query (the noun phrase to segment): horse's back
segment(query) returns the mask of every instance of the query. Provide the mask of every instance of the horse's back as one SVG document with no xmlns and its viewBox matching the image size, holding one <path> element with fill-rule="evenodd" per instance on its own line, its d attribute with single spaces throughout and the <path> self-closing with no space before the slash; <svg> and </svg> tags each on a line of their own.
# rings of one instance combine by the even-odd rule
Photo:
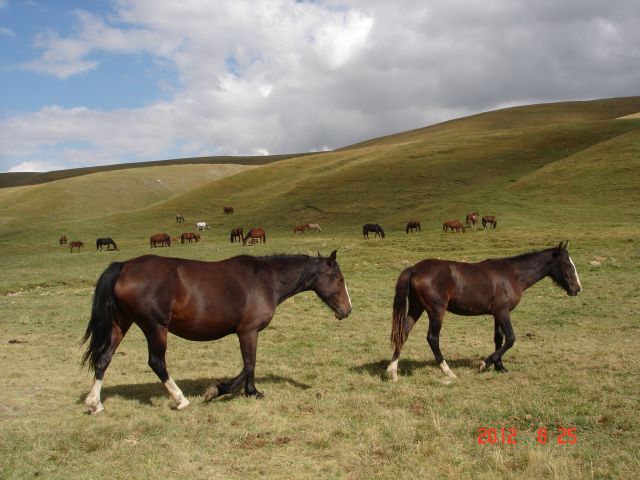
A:
<svg viewBox="0 0 640 480">
<path fill-rule="evenodd" d="M 414 266 L 414 272 L 412 280 L 412 286 L 425 305 L 431 305 L 444 308 L 454 313 L 462 315 L 470 315 L 487 314 L 507 307 L 511 310 L 515 305 L 511 305 L 516 297 L 519 301 L 519 293 L 514 290 L 513 283 L 513 273 L 511 269 L 495 262 L 487 261 L 476 263 L 471 263 L 434 259 L 428 259 L 420 262 Z"/>
<path fill-rule="evenodd" d="M 146 255 L 126 261 L 115 287 L 115 291 L 119 304 L 126 313 L 136 318 L 136 322 L 155 321 L 166 326 L 170 332 L 189 340 L 212 340 L 233 333 L 245 314 L 247 308 L 254 308 L 255 301 L 264 301 L 268 286 L 262 277 L 256 275 L 252 257 L 240 256 L 216 262 L 208 262 L 150 255 Z"/>
</svg>

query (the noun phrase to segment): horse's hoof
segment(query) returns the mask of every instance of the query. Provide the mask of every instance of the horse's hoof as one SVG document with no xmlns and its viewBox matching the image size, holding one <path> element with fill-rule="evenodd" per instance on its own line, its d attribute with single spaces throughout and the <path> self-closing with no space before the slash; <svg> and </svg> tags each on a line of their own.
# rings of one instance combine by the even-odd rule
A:
<svg viewBox="0 0 640 480">
<path fill-rule="evenodd" d="M 485 372 L 487 367 L 485 362 L 483 361 L 481 361 L 479 368 L 479 373 Z"/>
<path fill-rule="evenodd" d="M 215 384 L 206 390 L 203 397 L 204 397 L 204 402 L 208 402 L 220 396 L 220 393 L 218 388 Z"/>
<path fill-rule="evenodd" d="M 245 393 L 245 396 L 250 397 L 252 397 L 256 399 L 260 399 L 264 398 L 264 396 L 261 392 L 257 391 L 256 391 L 252 393 Z"/>
<path fill-rule="evenodd" d="M 102 403 L 96 403 L 98 404 L 89 405 L 89 408 L 88 413 L 92 415 L 96 415 L 104 411 L 104 407 Z"/>
<path fill-rule="evenodd" d="M 177 410 L 182 410 L 189 406 L 190 402 L 185 398 L 183 398 L 178 404 L 173 407 Z"/>
</svg>

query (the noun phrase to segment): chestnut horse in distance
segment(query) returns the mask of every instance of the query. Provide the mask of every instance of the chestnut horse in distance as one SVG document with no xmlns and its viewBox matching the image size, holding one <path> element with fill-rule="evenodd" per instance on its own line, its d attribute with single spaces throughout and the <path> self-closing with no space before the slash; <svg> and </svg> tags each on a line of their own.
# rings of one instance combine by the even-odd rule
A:
<svg viewBox="0 0 640 480">
<path fill-rule="evenodd" d="M 462 233 L 465 233 L 465 228 L 462 223 L 458 220 L 451 220 L 443 222 L 443 226 L 442 231 L 446 232 L 451 229 L 451 232 L 458 232 L 462 231 Z"/>
<path fill-rule="evenodd" d="M 398 359 L 402 348 L 414 326 L 426 309 L 429 319 L 427 340 L 438 364 L 445 375 L 454 377 L 439 348 L 439 336 L 446 311 L 465 316 L 492 315 L 494 319 L 494 334 L 495 350 L 482 361 L 479 368 L 480 373 L 494 364 L 496 371 L 507 372 L 501 360 L 506 351 L 513 346 L 516 339 L 511 322 L 510 313 L 519 303 L 524 291 L 545 277 L 549 277 L 571 296 L 577 295 L 582 288 L 576 269 L 567 249 L 568 242 L 560 242 L 559 246 L 512 257 L 485 260 L 477 263 L 468 263 L 436 259 L 424 260 L 402 271 L 396 284 L 392 319 L 391 341 L 394 352 L 391 362 L 387 370 L 393 381 L 397 380 Z"/>
<path fill-rule="evenodd" d="M 497 226 L 497 220 L 495 216 L 491 216 L 487 215 L 489 216 L 483 216 L 482 220 L 482 224 L 485 230 L 488 228 L 493 228 L 494 230 Z"/>
<path fill-rule="evenodd" d="M 420 221 L 416 220 L 411 220 L 407 223 L 406 228 L 406 233 L 412 232 L 415 230 L 419 232 L 421 231 L 421 226 Z"/>
<path fill-rule="evenodd" d="M 477 211 L 466 215 L 466 227 L 475 229 L 476 227 L 477 221 L 479 214 Z"/>
<path fill-rule="evenodd" d="M 251 238 L 251 244 L 260 243 L 266 243 L 266 234 L 263 228 L 257 227 L 259 228 L 254 228 L 250 229 L 245 237 L 243 237 L 243 245 L 246 245 L 248 239 Z"/>
<path fill-rule="evenodd" d="M 89 344 L 82 359 L 95 373 L 93 386 L 85 401 L 90 413 L 95 414 L 105 410 L 100 397 L 104 375 L 117 348 L 133 323 L 137 324 L 145 335 L 148 345 L 148 364 L 164 385 L 176 409 L 184 409 L 190 403 L 168 373 L 165 360 L 168 332 L 192 341 L 212 341 L 234 333 L 238 336 L 243 363 L 242 371 L 233 379 L 210 387 L 205 394 L 205 400 L 232 393 L 243 384 L 246 396 L 262 397 L 254 383 L 258 333 L 269 325 L 277 306 L 288 298 L 305 291 L 314 291 L 322 301 L 332 309 L 338 319 L 345 319 L 351 312 L 352 307 L 344 278 L 333 251 L 329 257 L 312 257 L 304 255 L 280 255 L 257 257 L 243 255 L 216 262 L 211 262 L 147 255 L 112 264 L 101 274 L 95 289 L 91 316 L 83 340 Z"/>
</svg>

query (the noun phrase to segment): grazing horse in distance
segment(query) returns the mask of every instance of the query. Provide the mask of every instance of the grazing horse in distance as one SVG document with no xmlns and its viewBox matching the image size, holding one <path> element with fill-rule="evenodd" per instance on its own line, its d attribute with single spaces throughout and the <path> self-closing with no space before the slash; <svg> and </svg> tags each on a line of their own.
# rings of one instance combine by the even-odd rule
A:
<svg viewBox="0 0 640 480">
<path fill-rule="evenodd" d="M 175 219 L 176 217 L 176 223 L 181 223 L 185 221 L 184 216 L 180 214 L 176 214 Z"/>
<path fill-rule="evenodd" d="M 245 237 L 242 238 L 243 245 L 246 245 L 248 239 L 251 238 L 251 244 L 260 243 L 266 243 L 266 234 L 264 229 L 260 227 L 250 229 Z"/>
<path fill-rule="evenodd" d="M 59 238 L 59 244 L 62 245 L 67 244 L 68 240 L 66 235 L 64 235 Z"/>
<path fill-rule="evenodd" d="M 103 237 L 105 238 L 100 238 L 96 239 L 96 250 L 100 250 L 101 251 L 103 250 L 103 246 L 107 246 L 106 247 L 107 250 L 111 250 L 111 246 L 113 246 L 113 250 L 117 250 L 117 245 L 115 241 L 111 238 L 109 237 Z"/>
<path fill-rule="evenodd" d="M 452 233 L 453 232 L 458 232 L 462 231 L 462 233 L 465 233 L 465 228 L 459 220 L 448 220 L 450 221 L 445 221 L 443 224 L 443 229 L 442 227 L 443 232 L 447 232 L 450 229 Z"/>
<path fill-rule="evenodd" d="M 577 295 L 582 289 L 575 266 L 567 249 L 568 242 L 560 242 L 559 246 L 512 257 L 485 260 L 477 263 L 467 263 L 436 259 L 424 260 L 402 271 L 396 284 L 391 335 L 391 341 L 394 352 L 388 371 L 393 380 L 397 380 L 398 359 L 402 348 L 415 324 L 426 309 L 429 319 L 429 324 L 427 340 L 438 364 L 445 375 L 455 377 L 444 359 L 439 347 L 439 334 L 446 311 L 467 316 L 490 315 L 494 316 L 494 333 L 495 351 L 482 361 L 479 368 L 480 373 L 494 364 L 496 371 L 507 372 L 501 359 L 505 352 L 514 345 L 515 338 L 509 313 L 519 304 L 524 291 L 545 277 L 550 277 L 571 296 Z"/>
<path fill-rule="evenodd" d="M 201 238 L 199 234 L 198 233 L 188 232 L 184 232 L 186 233 L 182 233 L 180 238 L 181 244 L 184 244 L 186 240 L 191 245 L 192 241 L 199 242 Z"/>
<path fill-rule="evenodd" d="M 229 206 L 224 206 L 223 209 L 224 214 L 226 215 L 230 215 L 234 213 L 234 211 L 233 207 Z"/>
<path fill-rule="evenodd" d="M 497 220 L 495 216 L 483 216 L 482 219 L 482 224 L 485 230 L 488 228 L 493 228 L 494 230 L 497 226 Z"/>
<path fill-rule="evenodd" d="M 294 235 L 298 232 L 304 233 L 310 229 L 310 225 L 308 224 L 298 224 L 300 225 L 296 225 L 293 227 L 293 231 Z"/>
<path fill-rule="evenodd" d="M 150 236 L 150 248 L 157 248 L 159 243 L 161 247 L 167 246 L 171 247 L 171 239 L 169 235 L 165 233 L 160 233 Z"/>
<path fill-rule="evenodd" d="M 80 248 L 84 245 L 82 241 L 73 241 L 69 243 L 70 253 L 72 253 L 75 247 L 77 249 L 77 253 L 78 253 L 80 252 Z"/>
<path fill-rule="evenodd" d="M 322 232 L 322 230 L 319 224 L 315 223 L 311 223 L 313 224 L 308 224 L 309 230 L 311 230 L 315 233 L 318 232 Z"/>
<path fill-rule="evenodd" d="M 96 285 L 91 316 L 82 342 L 89 343 L 81 361 L 95 372 L 93 385 L 85 403 L 91 414 L 97 414 L 104 410 L 100 395 L 105 372 L 121 341 L 133 323 L 137 324 L 145 335 L 148 345 L 148 364 L 164 385 L 176 410 L 187 408 L 189 402 L 167 371 L 165 357 L 168 333 L 193 341 L 210 341 L 237 333 L 243 361 L 242 371 L 234 379 L 211 386 L 205 393 L 205 401 L 233 392 L 243 385 L 245 396 L 262 397 L 254 382 L 258 333 L 270 324 L 277 306 L 286 299 L 304 291 L 314 291 L 340 320 L 349 316 L 352 307 L 344 277 L 333 251 L 329 257 L 312 257 L 304 255 L 280 255 L 257 257 L 243 255 L 216 262 L 211 262 L 147 255 L 120 262 L 113 262 L 101 275 Z"/>
<path fill-rule="evenodd" d="M 364 224 L 362 229 L 363 237 L 367 239 L 369 238 L 369 232 L 374 233 L 375 233 L 374 238 L 380 235 L 383 239 L 385 236 L 384 230 L 382 228 L 379 224 Z"/>
<path fill-rule="evenodd" d="M 413 232 L 414 229 L 419 232 L 421 231 L 421 225 L 420 221 L 416 220 L 411 220 L 407 223 L 406 228 L 406 233 Z"/>
<path fill-rule="evenodd" d="M 239 244 L 242 240 L 243 236 L 243 231 L 242 227 L 237 227 L 232 229 L 230 235 L 230 240 L 233 244 L 236 240 Z"/>
<path fill-rule="evenodd" d="M 477 221 L 479 214 L 477 211 L 474 212 L 466 215 L 466 227 L 475 229 L 476 227 Z"/>
<path fill-rule="evenodd" d="M 199 232 L 200 230 L 204 231 L 206 229 L 211 229 L 211 227 L 205 221 L 201 221 L 196 223 L 196 228 Z"/>
</svg>

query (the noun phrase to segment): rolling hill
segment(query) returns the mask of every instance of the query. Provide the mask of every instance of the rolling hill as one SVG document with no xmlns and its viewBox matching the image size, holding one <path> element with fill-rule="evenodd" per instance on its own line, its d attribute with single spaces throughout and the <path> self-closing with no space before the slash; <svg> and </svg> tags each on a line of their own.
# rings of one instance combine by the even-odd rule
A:
<svg viewBox="0 0 640 480">
<path fill-rule="evenodd" d="M 134 235 L 146 235 L 151 227 L 169 228 L 175 212 L 183 213 L 191 220 L 205 218 L 216 227 L 226 225 L 219 215 L 223 204 L 232 204 L 236 209 L 235 222 L 241 225 L 262 225 L 270 230 L 287 231 L 293 223 L 314 221 L 329 225 L 334 230 L 353 229 L 370 220 L 399 228 L 410 216 L 421 218 L 435 226 L 445 219 L 459 217 L 472 210 L 495 214 L 511 225 L 541 225 L 559 223 L 572 219 L 582 222 L 609 222 L 617 217 L 638 220 L 631 207 L 639 201 L 640 119 L 619 119 L 640 110 L 640 96 L 616 99 L 523 106 L 485 113 L 364 142 L 332 152 L 293 157 L 246 170 L 239 166 L 191 165 L 125 168 L 54 181 L 41 185 L 0 190 L 0 206 L 3 211 L 2 236 L 17 234 L 24 228 L 36 228 L 41 223 L 70 227 L 74 222 L 99 221 L 111 229 L 123 228 Z"/>
</svg>

